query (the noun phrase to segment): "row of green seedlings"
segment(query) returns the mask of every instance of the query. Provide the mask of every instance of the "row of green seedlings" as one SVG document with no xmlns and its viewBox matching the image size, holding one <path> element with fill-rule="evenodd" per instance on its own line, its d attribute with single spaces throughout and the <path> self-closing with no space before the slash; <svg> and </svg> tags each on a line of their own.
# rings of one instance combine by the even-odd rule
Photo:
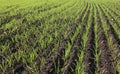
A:
<svg viewBox="0 0 120 74">
<path fill-rule="evenodd" d="M 97 13 L 98 15 L 98 10 L 96 6 L 97 6 L 97 4 L 93 5 L 95 6 L 95 9 L 94 14 L 95 12 L 94 17 L 94 21 L 95 27 L 94 25 L 95 38 L 95 48 L 94 46 L 95 54 L 95 59 L 96 67 L 95 74 L 98 74 L 99 70 L 99 61 L 100 51 L 98 54 L 98 19 L 97 21 L 98 16 Z"/>
</svg>

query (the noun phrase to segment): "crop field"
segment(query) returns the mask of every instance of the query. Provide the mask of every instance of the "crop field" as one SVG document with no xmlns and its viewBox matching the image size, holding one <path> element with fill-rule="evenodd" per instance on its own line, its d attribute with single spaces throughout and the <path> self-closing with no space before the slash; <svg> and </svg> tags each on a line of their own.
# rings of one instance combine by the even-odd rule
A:
<svg viewBox="0 0 120 74">
<path fill-rule="evenodd" d="M 120 0 L 0 0 L 0 74 L 120 74 Z"/>
</svg>

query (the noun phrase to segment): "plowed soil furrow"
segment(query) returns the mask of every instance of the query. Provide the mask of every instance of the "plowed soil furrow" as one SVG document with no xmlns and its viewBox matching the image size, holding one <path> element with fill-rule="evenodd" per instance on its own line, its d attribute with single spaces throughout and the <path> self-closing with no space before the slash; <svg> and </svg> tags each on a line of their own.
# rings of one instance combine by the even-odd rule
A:
<svg viewBox="0 0 120 74">
<path fill-rule="evenodd" d="M 70 37 L 70 33 L 71 34 L 75 32 L 71 32 L 76 30 L 71 30 L 71 31 L 67 38 L 64 40 L 63 40 L 61 44 L 58 48 L 56 52 L 52 54 L 50 58 L 46 60 L 45 68 L 43 68 L 40 72 L 41 74 L 54 73 L 54 68 L 53 66 L 55 61 L 56 64 L 59 60 L 60 61 L 60 65 L 61 67 L 64 63 L 63 64 L 63 59 L 62 58 L 65 52 L 65 47 L 66 43 L 71 42 L 69 38 Z M 50 73 L 51 68 L 53 71 L 51 72 Z M 88 8 L 88 5 L 85 6 Z M 85 10 L 86 10 L 86 9 L 85 8 Z M 84 11 L 83 10 L 83 12 L 84 12 Z M 81 18 L 81 17 L 80 16 L 80 18 Z M 53 56 L 54 56 L 55 57 L 53 57 Z M 54 61 L 53 59 L 54 58 Z"/>
<path fill-rule="evenodd" d="M 75 40 L 72 48 L 70 52 L 70 54 L 68 58 L 69 59 L 66 59 L 65 63 L 61 71 L 61 74 L 71 74 L 75 73 L 75 70 L 78 59 L 78 55 L 79 51 L 82 46 L 82 40 L 83 42 L 82 38 L 84 31 L 85 33 L 86 28 L 87 24 L 86 26 L 87 23 L 86 21 L 88 21 L 88 17 L 90 16 L 90 6 L 88 10 L 86 13 L 87 13 L 85 17 L 83 22 L 84 24 L 82 24 L 82 26 L 77 37 L 76 36 L 76 40 Z M 86 22 L 86 23 L 85 23 L 85 22 Z"/>
<path fill-rule="evenodd" d="M 95 55 L 95 48 L 94 50 L 95 44 L 95 39 L 94 26 L 94 9 L 91 11 L 93 11 L 91 21 L 90 27 L 88 31 L 88 39 L 85 47 L 84 54 L 84 66 L 85 66 L 84 70 L 85 74 L 94 74 L 95 72 L 95 67 L 96 69 L 95 62 L 95 58 L 94 53 Z"/>
<path fill-rule="evenodd" d="M 98 11 L 97 12 L 98 15 L 97 16 L 98 32 L 98 50 L 100 54 L 99 59 L 99 74 L 116 74 L 111 60 L 112 60 L 111 57 L 111 53 L 109 49 L 107 39 L 103 30 L 104 30 L 102 26 L 101 18 L 100 17 L 100 13 L 98 13 L 100 10 Z M 98 7 L 100 8 L 99 5 Z"/>
<path fill-rule="evenodd" d="M 25 70 L 25 64 L 23 64 L 23 62 L 16 62 L 14 63 L 15 64 L 13 68 L 10 67 L 8 67 L 8 70 L 5 72 L 5 74 L 13 74 L 13 72 L 12 71 L 14 71 L 15 74 L 24 74 L 23 72 L 23 70 Z M 28 73 L 27 70 L 25 74 L 30 74 Z M 14 69 L 13 69 L 14 68 Z"/>
</svg>

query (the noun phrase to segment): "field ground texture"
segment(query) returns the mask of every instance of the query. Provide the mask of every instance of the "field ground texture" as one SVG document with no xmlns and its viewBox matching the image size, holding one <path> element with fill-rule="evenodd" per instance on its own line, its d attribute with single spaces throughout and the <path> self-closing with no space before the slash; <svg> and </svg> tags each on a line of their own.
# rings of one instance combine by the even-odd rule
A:
<svg viewBox="0 0 120 74">
<path fill-rule="evenodd" d="M 120 0 L 0 0 L 0 74 L 120 74 Z"/>
</svg>

